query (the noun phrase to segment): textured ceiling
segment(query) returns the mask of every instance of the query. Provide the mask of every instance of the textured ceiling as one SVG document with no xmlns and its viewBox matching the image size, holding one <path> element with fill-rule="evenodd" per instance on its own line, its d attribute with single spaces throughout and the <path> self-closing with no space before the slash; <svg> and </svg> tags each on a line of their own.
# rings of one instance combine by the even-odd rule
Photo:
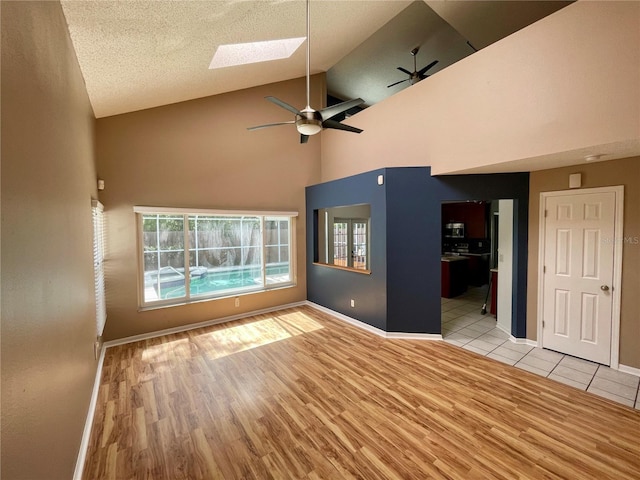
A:
<svg viewBox="0 0 640 480">
<path fill-rule="evenodd" d="M 301 48 L 288 59 L 210 70 L 208 66 L 218 45 L 306 36 L 305 2 L 300 0 L 214 1 L 77 1 L 62 0 L 62 5 L 95 115 L 99 118 L 304 76 L 305 72 L 305 48 Z M 311 74 L 326 71 L 408 5 L 409 1 L 315 1 L 311 1 Z"/>
<path fill-rule="evenodd" d="M 169 0 L 110 1 L 106 0 L 62 0 L 62 6 L 95 115 L 99 118 L 305 76 L 305 44 L 288 59 L 209 70 L 208 66 L 218 45 L 306 36 L 305 0 L 227 0 L 223 1 Z M 311 0 L 311 73 L 325 72 L 338 63 L 337 69 L 328 76 L 328 90 L 343 98 L 361 97 L 371 104 L 404 87 L 408 82 L 387 91 L 385 86 L 403 78 L 396 66 L 413 70 L 413 59 L 408 52 L 416 46 L 423 45 L 418 55 L 418 69 L 436 58 L 441 62 L 429 72 L 433 73 L 473 52 L 466 44 L 467 39 L 477 48 L 482 48 L 570 3 L 558 1 L 459 1 L 353 0 Z M 421 29 L 418 17 L 426 23 Z"/>
</svg>

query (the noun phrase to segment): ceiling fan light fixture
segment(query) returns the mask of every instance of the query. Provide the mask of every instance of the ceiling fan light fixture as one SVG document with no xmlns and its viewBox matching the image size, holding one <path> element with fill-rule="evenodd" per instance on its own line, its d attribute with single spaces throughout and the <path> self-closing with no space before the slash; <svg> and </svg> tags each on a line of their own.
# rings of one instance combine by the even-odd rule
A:
<svg viewBox="0 0 640 480">
<path fill-rule="evenodd" d="M 321 122 L 315 123 L 318 121 L 305 119 L 301 119 L 296 122 L 297 129 L 300 134 L 309 136 L 314 135 L 318 133 L 322 130 Z"/>
<path fill-rule="evenodd" d="M 298 113 L 296 120 L 296 128 L 300 134 L 310 136 L 319 133 L 322 129 L 322 117 L 320 113 L 308 107 Z"/>
<path fill-rule="evenodd" d="M 339 103 L 339 104 L 326 107 L 318 111 L 310 107 L 310 43 L 309 39 L 310 35 L 310 0 L 306 0 L 306 30 L 307 34 L 306 51 L 306 94 L 307 106 L 301 110 L 273 96 L 267 96 L 265 99 L 290 112 L 295 114 L 295 121 L 280 122 L 252 127 L 247 130 L 255 130 L 270 127 L 295 123 L 297 131 L 301 134 L 300 143 L 304 144 L 308 142 L 308 137 L 317 134 L 324 128 L 346 131 L 359 134 L 363 131 L 358 128 L 343 124 L 336 120 L 331 119 L 334 117 L 364 103 L 363 99 L 359 98 Z"/>
</svg>

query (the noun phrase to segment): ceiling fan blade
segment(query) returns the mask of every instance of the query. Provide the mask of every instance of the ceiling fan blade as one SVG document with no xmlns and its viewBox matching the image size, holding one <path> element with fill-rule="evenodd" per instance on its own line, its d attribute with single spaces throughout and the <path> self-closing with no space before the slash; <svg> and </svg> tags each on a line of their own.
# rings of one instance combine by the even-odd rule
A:
<svg viewBox="0 0 640 480">
<path fill-rule="evenodd" d="M 358 128 L 343 124 L 339 122 L 334 120 L 328 119 L 323 122 L 322 125 L 325 128 L 327 128 L 347 131 L 355 133 L 360 133 L 364 131 Z"/>
<path fill-rule="evenodd" d="M 252 127 L 248 127 L 247 130 L 251 131 L 270 127 L 283 125 L 294 124 L 296 120 L 291 121 L 274 123 L 257 126 Z"/>
<path fill-rule="evenodd" d="M 323 109 L 319 112 L 325 121 L 339 114 L 364 103 L 364 100 L 360 98 L 355 99 L 343 102 L 336 105 L 330 106 Z"/>
<path fill-rule="evenodd" d="M 297 115 L 301 114 L 299 110 L 283 101 L 278 99 L 278 98 L 271 96 L 266 96 L 265 99 L 291 112 Z"/>
<path fill-rule="evenodd" d="M 412 75 L 412 72 L 409 71 L 401 67 L 397 67 L 398 70 L 404 72 L 402 73 L 406 73 L 408 75 Z"/>
<path fill-rule="evenodd" d="M 308 142 L 309 136 L 307 135 L 301 134 L 300 137 L 300 143 L 302 144 L 306 144 Z"/>
<path fill-rule="evenodd" d="M 423 68 L 417 72 L 418 76 L 422 76 L 425 72 L 434 66 L 438 63 L 438 60 L 435 60 L 428 65 Z"/>
<path fill-rule="evenodd" d="M 407 81 L 411 80 L 411 78 L 407 78 L 407 79 L 402 80 L 394 83 L 387 86 L 387 88 L 389 88 L 391 87 Z"/>
</svg>

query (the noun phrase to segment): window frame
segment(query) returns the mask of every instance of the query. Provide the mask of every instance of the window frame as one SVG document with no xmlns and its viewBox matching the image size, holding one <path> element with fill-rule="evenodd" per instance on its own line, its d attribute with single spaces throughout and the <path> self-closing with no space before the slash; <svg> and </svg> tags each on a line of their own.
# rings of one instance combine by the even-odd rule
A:
<svg viewBox="0 0 640 480">
<path fill-rule="evenodd" d="M 94 281 L 94 291 L 96 306 L 96 333 L 97 337 L 101 337 L 105 327 L 107 318 L 106 303 L 106 294 L 104 264 L 105 258 L 104 211 L 104 207 L 97 199 L 92 199 L 93 249 Z"/>
<path fill-rule="evenodd" d="M 334 217 L 329 230 L 332 233 L 331 238 L 326 239 L 331 255 L 331 261 L 330 265 L 354 270 L 367 272 L 370 271 L 370 254 L 369 250 L 370 228 L 370 220 L 365 218 Z M 361 224 L 365 226 L 365 244 L 364 266 L 355 266 L 355 249 L 356 243 L 355 238 L 356 232 L 354 224 Z M 344 234 L 347 244 L 342 246 L 346 249 L 346 257 L 336 257 L 336 235 L 335 228 L 338 224 L 346 226 Z M 346 264 L 336 263 L 340 258 L 344 258 Z"/>
<path fill-rule="evenodd" d="M 147 310 L 240 296 L 245 294 L 265 292 L 276 289 L 293 287 L 297 285 L 296 245 L 296 238 L 295 231 L 298 212 L 290 211 L 250 211 L 207 209 L 196 209 L 169 207 L 134 206 L 133 210 L 135 215 L 137 244 L 137 264 L 138 310 Z M 191 253 L 197 250 L 197 241 L 191 246 L 189 242 L 189 220 L 195 216 L 208 216 L 237 218 L 248 217 L 258 217 L 260 227 L 260 267 L 263 284 L 256 286 L 249 286 L 223 290 L 219 293 L 199 294 L 191 294 L 190 271 L 190 261 Z M 149 301 L 145 299 L 145 269 L 144 234 L 143 219 L 145 215 L 171 215 L 183 217 L 183 226 L 184 240 L 182 248 L 184 259 L 184 285 L 185 295 L 177 298 L 160 299 Z M 289 271 L 290 281 L 274 283 L 269 282 L 266 269 L 267 265 L 267 234 L 266 223 L 274 218 L 287 219 L 288 225 Z M 280 226 L 278 226 L 278 250 L 282 245 L 280 235 Z"/>
</svg>

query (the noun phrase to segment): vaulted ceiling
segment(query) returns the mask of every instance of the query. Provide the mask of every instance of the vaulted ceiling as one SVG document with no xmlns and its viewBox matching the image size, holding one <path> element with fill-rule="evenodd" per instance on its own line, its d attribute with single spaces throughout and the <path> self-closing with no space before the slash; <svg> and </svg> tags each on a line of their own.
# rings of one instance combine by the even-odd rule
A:
<svg viewBox="0 0 640 480">
<path fill-rule="evenodd" d="M 85 1 L 61 0 L 64 12 L 95 115 L 99 118 L 305 76 L 305 48 L 300 48 L 287 59 L 209 70 L 208 66 L 218 46 L 223 44 L 242 43 L 306 36 L 305 4 L 304 0 L 210 1 Z M 328 72 L 328 91 L 343 98 L 360 96 L 371 105 L 409 83 L 387 90 L 385 86 L 403 78 L 398 65 L 413 71 L 413 59 L 408 52 L 419 45 L 418 69 L 436 58 L 440 63 L 429 73 L 434 73 L 474 51 L 467 42 L 477 49 L 485 47 L 563 7 L 571 2 L 549 1 L 448 1 L 311 0 L 311 73 Z"/>
</svg>

